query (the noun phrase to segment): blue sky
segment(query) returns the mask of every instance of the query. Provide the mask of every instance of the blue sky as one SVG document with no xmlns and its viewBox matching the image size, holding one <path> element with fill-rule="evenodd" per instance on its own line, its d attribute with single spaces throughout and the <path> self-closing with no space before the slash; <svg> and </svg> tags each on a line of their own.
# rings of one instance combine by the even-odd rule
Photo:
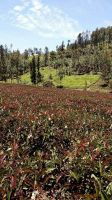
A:
<svg viewBox="0 0 112 200">
<path fill-rule="evenodd" d="M 51 49 L 55 49 L 56 45 L 61 43 L 64 40 L 66 43 L 69 38 L 71 41 L 74 41 L 78 34 L 80 32 L 88 30 L 92 31 L 98 27 L 107 26 L 112 26 L 112 0 L 0 0 L 0 43 L 9 45 L 12 43 L 14 48 L 18 48 L 23 51 L 26 48 L 31 48 L 35 47 L 40 48 L 40 47 L 44 49 L 45 46 L 47 46 Z"/>
</svg>

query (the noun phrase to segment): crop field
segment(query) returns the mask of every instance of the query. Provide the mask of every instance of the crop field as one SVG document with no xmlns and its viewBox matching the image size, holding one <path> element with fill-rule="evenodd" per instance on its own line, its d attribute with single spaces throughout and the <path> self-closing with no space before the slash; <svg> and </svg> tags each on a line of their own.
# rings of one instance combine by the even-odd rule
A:
<svg viewBox="0 0 112 200">
<path fill-rule="evenodd" d="M 112 199 L 112 94 L 96 92 L 78 91 L 71 89 L 42 88 L 42 87 L 25 86 L 13 84 L 0 84 L 0 200 L 83 200 L 92 200 L 99 200 Z"/>
</svg>

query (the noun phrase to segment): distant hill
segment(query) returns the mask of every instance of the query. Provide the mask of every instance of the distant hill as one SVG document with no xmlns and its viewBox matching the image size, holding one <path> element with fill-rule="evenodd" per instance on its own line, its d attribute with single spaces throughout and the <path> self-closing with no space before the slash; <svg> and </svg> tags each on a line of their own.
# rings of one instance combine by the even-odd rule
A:
<svg viewBox="0 0 112 200">
<path fill-rule="evenodd" d="M 14 51 L 6 46 L 0 45 L 0 81 L 6 81 L 10 79 L 12 83 L 15 78 L 19 84 L 21 76 L 25 75 L 29 73 L 30 82 L 34 84 L 40 84 L 43 80 L 41 74 L 43 77 L 42 69 L 47 69 L 46 72 L 50 69 L 57 70 L 56 79 L 55 81 L 53 78 L 53 82 L 58 85 L 57 76 L 60 81 L 60 84 L 64 84 L 64 85 L 72 87 L 74 85 L 74 81 L 71 80 L 74 79 L 79 75 L 85 75 L 89 74 L 101 76 L 102 82 L 102 87 L 107 87 L 112 85 L 112 27 L 103 28 L 97 29 L 91 33 L 88 31 L 79 34 L 76 40 L 72 44 L 69 39 L 66 47 L 64 42 L 56 47 L 56 51 L 49 51 L 49 47 L 45 47 L 44 53 L 41 48 L 27 49 L 22 53 L 18 50 Z M 48 82 L 50 77 L 52 82 L 52 70 L 47 80 Z M 48 77 L 45 75 L 44 73 L 44 77 Z"/>
</svg>

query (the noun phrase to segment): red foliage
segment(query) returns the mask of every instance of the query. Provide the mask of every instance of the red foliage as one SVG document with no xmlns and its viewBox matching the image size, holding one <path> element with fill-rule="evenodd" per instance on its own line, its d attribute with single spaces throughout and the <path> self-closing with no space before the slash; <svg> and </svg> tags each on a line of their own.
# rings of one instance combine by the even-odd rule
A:
<svg viewBox="0 0 112 200">
<path fill-rule="evenodd" d="M 34 191 L 39 188 L 37 193 L 44 193 L 52 199 L 72 199 L 84 199 L 86 194 L 89 194 L 91 199 L 95 199 L 95 190 L 93 182 L 91 179 L 91 174 L 94 174 L 103 180 L 105 179 L 103 187 L 111 181 L 112 148 L 112 141 L 111 137 L 112 129 L 112 95 L 103 93 L 79 91 L 74 90 L 60 89 L 38 88 L 30 86 L 25 86 L 6 84 L 0 84 L 0 166 L 1 170 L 0 177 L 0 185 L 3 185 L 0 189 L 0 194 L 2 197 L 11 191 L 11 199 L 24 199 L 30 199 Z M 103 170 L 104 177 L 101 176 L 99 166 L 99 162 L 100 160 Z M 66 197 L 63 198 L 63 192 Z"/>
</svg>

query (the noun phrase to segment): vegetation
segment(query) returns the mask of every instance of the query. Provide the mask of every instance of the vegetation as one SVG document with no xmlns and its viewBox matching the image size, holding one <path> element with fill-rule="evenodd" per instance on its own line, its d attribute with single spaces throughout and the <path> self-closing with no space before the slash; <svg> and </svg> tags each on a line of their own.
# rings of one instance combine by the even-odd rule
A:
<svg viewBox="0 0 112 200">
<path fill-rule="evenodd" d="M 85 74 L 83 75 L 78 75 L 64 76 L 61 82 L 61 85 L 66 88 L 85 89 L 85 85 L 88 89 L 91 85 L 94 85 L 100 79 L 100 75 Z M 54 87 L 60 85 L 60 80 L 58 74 L 58 70 L 55 69 L 50 67 L 43 67 L 45 68 L 41 68 L 40 71 L 42 79 L 42 82 L 39 84 L 40 86 L 45 85 L 46 82 L 51 82 Z M 31 82 L 30 73 L 28 72 L 20 76 L 20 78 L 19 83 L 29 85 L 31 85 Z M 16 79 L 12 79 L 12 83 L 16 83 L 17 82 Z M 6 81 L 9 83 L 11 83 L 11 80 L 9 79 Z"/>
<path fill-rule="evenodd" d="M 40 49 L 36 48 L 32 49 L 27 49 L 22 53 L 18 50 L 13 50 L 11 45 L 9 49 L 7 46 L 0 45 L 0 200 L 87 200 L 108 200 L 112 199 L 112 141 L 111 137 L 112 129 L 112 97 L 111 93 L 87 92 L 87 87 L 97 87 L 99 83 L 101 87 L 112 90 L 112 27 L 103 28 L 97 29 L 90 34 L 90 32 L 80 33 L 74 43 L 68 42 L 66 47 L 63 41 L 62 44 L 56 47 L 56 51 L 50 51 L 46 46 L 44 52 Z M 80 91 L 72 89 L 73 88 L 84 89 Z M 19 84 L 20 83 L 30 84 L 29 86 Z M 44 87 L 34 87 L 38 85 Z M 63 87 L 70 88 L 65 90 Z M 16 82 L 17 84 L 10 84 Z"/>
<path fill-rule="evenodd" d="M 37 200 L 58 199 L 64 200 L 65 199 L 73 199 L 77 200 L 82 199 L 87 199 L 102 200 L 111 199 L 112 193 L 112 169 L 111 165 L 112 159 L 112 144 L 111 140 L 112 124 L 112 95 L 108 94 L 88 92 L 72 90 L 62 90 L 38 87 L 4 84 L 0 84 L 0 128 L 1 132 L 0 137 L 0 199 L 17 200 L 21 199 L 28 200 L 33 199 Z"/>
<path fill-rule="evenodd" d="M 56 75 L 55 85 L 57 85 L 57 77 L 58 75 L 59 85 L 63 85 L 69 87 L 77 85 L 72 80 L 74 75 L 81 75 L 90 74 L 96 74 L 96 75 L 100 74 L 102 79 L 102 87 L 106 87 L 111 85 L 112 73 L 112 27 L 103 28 L 97 29 L 91 33 L 88 31 L 79 34 L 77 38 L 74 43 L 70 43 L 70 39 L 66 47 L 63 41 L 61 45 L 56 47 L 56 51 L 49 52 L 48 46 L 47 48 L 46 46 L 44 52 L 40 49 L 37 48 L 25 50 L 24 53 L 20 53 L 19 50 L 15 51 L 12 50 L 12 45 L 9 49 L 7 46 L 0 45 L 0 80 L 5 82 L 10 79 L 11 83 L 15 78 L 18 84 L 19 83 L 22 75 L 29 72 L 30 74 L 31 83 L 36 85 L 43 82 L 43 77 L 41 73 L 43 68 L 47 68 L 46 73 L 48 69 L 56 70 L 56 72 L 52 71 L 49 76 L 45 75 L 43 76 L 48 78 L 46 81 L 52 81 L 52 72 L 57 74 Z M 70 82 L 66 83 L 69 78 L 70 75 Z M 85 84 L 79 84 L 78 88 L 79 86 Z M 71 81 L 72 85 L 70 85 Z"/>
</svg>

